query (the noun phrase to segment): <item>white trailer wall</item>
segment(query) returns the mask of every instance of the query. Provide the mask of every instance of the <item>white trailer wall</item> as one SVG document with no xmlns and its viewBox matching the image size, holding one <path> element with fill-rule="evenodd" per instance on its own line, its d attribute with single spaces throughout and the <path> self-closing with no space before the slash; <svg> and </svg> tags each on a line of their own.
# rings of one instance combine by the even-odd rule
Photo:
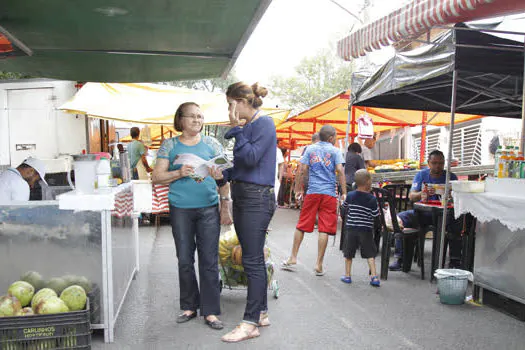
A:
<svg viewBox="0 0 525 350">
<path fill-rule="evenodd" d="M 76 94 L 75 82 L 41 79 L 31 79 L 27 80 L 0 81 L 0 166 L 16 166 L 28 156 L 34 156 L 44 160 L 57 158 L 60 154 L 77 154 L 86 148 L 86 124 L 84 116 L 75 116 L 56 109 Z"/>
</svg>

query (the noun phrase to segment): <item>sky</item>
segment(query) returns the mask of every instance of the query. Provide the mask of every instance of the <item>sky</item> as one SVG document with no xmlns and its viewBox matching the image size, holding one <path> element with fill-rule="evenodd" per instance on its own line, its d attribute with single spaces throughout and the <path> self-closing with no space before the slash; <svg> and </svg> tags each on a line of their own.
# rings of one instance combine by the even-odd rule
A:
<svg viewBox="0 0 525 350">
<path fill-rule="evenodd" d="M 331 42 L 333 54 L 336 55 L 336 42 L 348 35 L 352 26 L 356 21 L 352 16 L 329 0 L 273 0 L 246 44 L 234 67 L 235 72 L 240 79 L 248 83 L 253 83 L 257 81 L 263 84 L 270 82 L 272 76 L 276 75 L 289 76 L 294 74 L 294 69 L 300 62 L 302 58 L 312 56 L 321 49 L 329 48 Z M 408 0 L 369 0 L 370 4 L 368 12 L 369 20 L 374 20 L 387 14 L 403 5 Z M 361 12 L 366 0 L 335 0 L 341 5 L 364 20 L 364 12 Z M 361 26 L 357 23 L 354 30 Z M 377 58 L 385 62 L 384 58 Z"/>
</svg>

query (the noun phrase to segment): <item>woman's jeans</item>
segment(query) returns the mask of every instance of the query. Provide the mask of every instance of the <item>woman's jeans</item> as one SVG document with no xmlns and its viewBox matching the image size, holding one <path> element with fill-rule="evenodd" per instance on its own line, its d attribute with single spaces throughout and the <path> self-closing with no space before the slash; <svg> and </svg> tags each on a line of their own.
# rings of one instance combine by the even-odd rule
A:
<svg viewBox="0 0 525 350">
<path fill-rule="evenodd" d="M 178 208 L 170 205 L 170 217 L 173 236 L 175 241 L 178 264 L 180 292 L 180 310 L 187 310 L 196 311 L 200 309 L 200 314 L 204 316 L 220 314 L 220 286 L 218 264 L 218 248 L 220 232 L 220 223 L 219 210 L 217 205 L 211 207 L 190 209 Z M 200 291 L 197 283 L 194 265 L 196 247 L 198 254 Z"/>
<path fill-rule="evenodd" d="M 232 186 L 233 212 L 233 220 L 236 232 L 242 248 L 242 262 L 248 281 L 248 286 L 247 301 L 243 321 L 249 323 L 257 325 L 260 317 L 260 313 L 268 310 L 267 303 L 267 292 L 268 284 L 267 271 L 264 258 L 264 249 L 267 230 L 269 224 L 275 211 L 276 203 L 274 192 L 272 187 L 240 182 L 234 182 Z"/>
</svg>

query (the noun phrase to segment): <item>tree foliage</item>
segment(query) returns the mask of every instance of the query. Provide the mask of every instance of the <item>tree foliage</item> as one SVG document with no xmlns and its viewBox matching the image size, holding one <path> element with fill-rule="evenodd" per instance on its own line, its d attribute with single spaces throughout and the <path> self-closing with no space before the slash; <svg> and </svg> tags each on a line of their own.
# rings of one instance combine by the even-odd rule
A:
<svg viewBox="0 0 525 350">
<path fill-rule="evenodd" d="M 177 81 L 166 82 L 165 84 L 178 87 L 182 87 L 191 89 L 200 90 L 211 92 L 226 92 L 228 86 L 238 81 L 239 81 L 234 71 L 231 71 L 225 79 L 221 78 L 216 78 L 195 80 Z"/>
<path fill-rule="evenodd" d="M 273 94 L 281 101 L 290 107 L 296 112 L 306 109 L 334 95 L 350 88 L 352 69 L 351 63 L 343 61 L 336 56 L 333 50 L 326 49 L 318 52 L 315 56 L 304 58 L 295 69 L 295 75 L 288 77 L 273 77 L 271 85 Z"/>
<path fill-rule="evenodd" d="M 32 76 L 22 73 L 12 72 L 8 72 L 0 71 L 0 80 L 8 80 L 25 79 L 32 78 Z"/>
</svg>

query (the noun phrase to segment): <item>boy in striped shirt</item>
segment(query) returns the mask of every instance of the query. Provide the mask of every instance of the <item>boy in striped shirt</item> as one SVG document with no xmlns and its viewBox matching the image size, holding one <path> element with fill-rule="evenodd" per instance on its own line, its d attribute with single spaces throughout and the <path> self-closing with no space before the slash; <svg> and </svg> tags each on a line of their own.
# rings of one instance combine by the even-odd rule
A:
<svg viewBox="0 0 525 350">
<path fill-rule="evenodd" d="M 357 186 L 357 191 L 349 192 L 343 205 L 347 214 L 345 218 L 346 222 L 346 228 L 344 236 L 343 249 L 345 260 L 345 275 L 341 277 L 341 281 L 345 283 L 352 283 L 351 274 L 352 260 L 355 256 L 357 248 L 360 249 L 362 258 L 367 259 L 368 265 L 372 275 L 370 285 L 376 287 L 380 287 L 380 281 L 376 273 L 375 257 L 377 250 L 374 240 L 373 233 L 375 219 L 379 214 L 378 204 L 376 198 L 370 193 L 372 183 L 371 176 L 365 169 L 361 169 L 356 172 L 354 181 Z"/>
</svg>

